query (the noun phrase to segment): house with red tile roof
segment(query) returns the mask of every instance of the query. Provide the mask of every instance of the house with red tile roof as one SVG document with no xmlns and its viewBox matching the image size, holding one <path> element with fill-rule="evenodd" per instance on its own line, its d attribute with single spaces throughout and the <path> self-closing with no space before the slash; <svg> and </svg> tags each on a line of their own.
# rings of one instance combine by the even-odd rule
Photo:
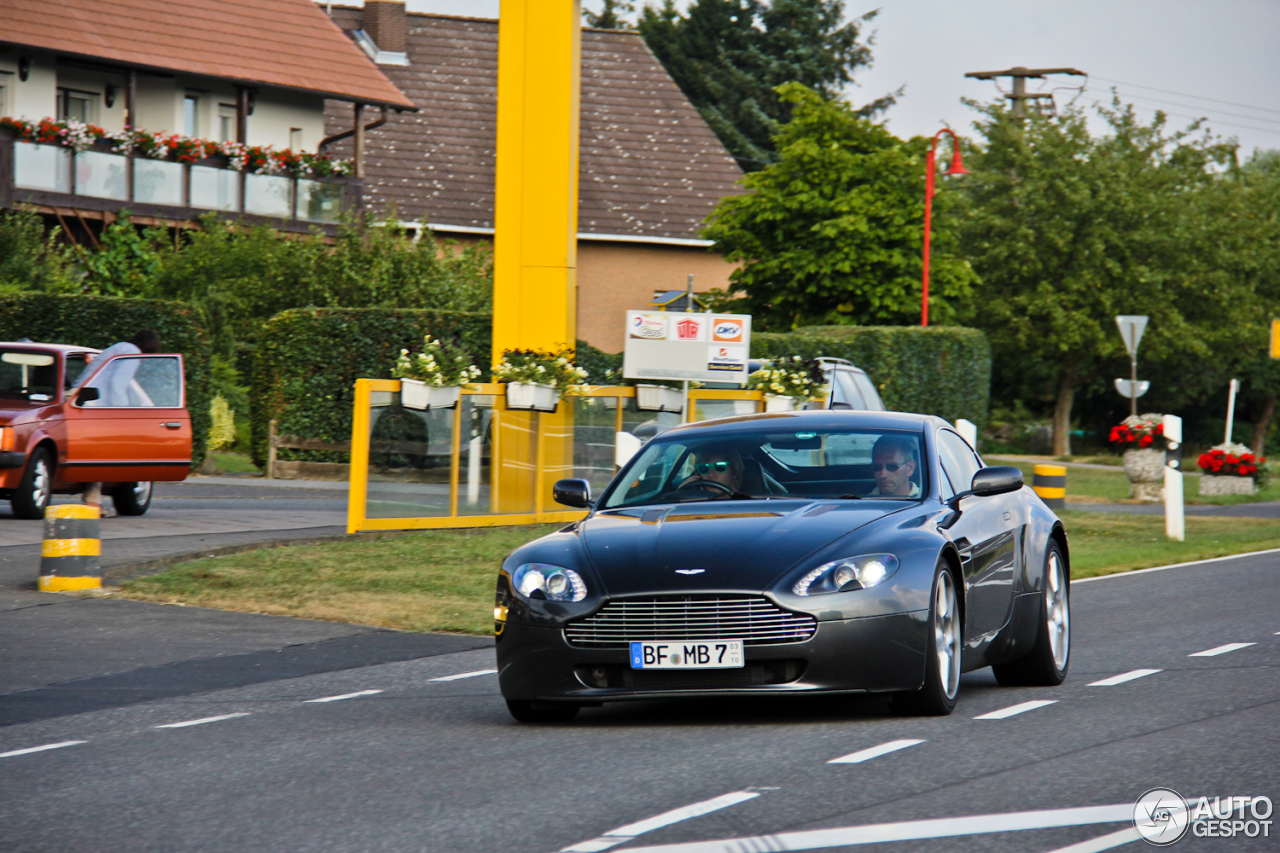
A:
<svg viewBox="0 0 1280 853">
<path fill-rule="evenodd" d="M 271 162 L 243 149 L 267 149 L 314 153 L 324 139 L 326 101 L 402 110 L 415 107 L 355 42 L 343 34 L 312 0 L 3 0 L 0 13 L 0 205 L 28 204 L 85 232 L 128 206 L 137 220 L 181 224 L 208 210 L 256 215 L 279 224 L 303 229 L 332 219 L 343 203 L 358 202 L 357 181 L 312 181 L 330 170 L 322 164 L 317 176 L 293 163 Z M 125 134 L 126 128 L 161 136 L 157 143 Z M 173 135 L 211 145 L 172 142 Z"/>
<path fill-rule="evenodd" d="M 684 288 L 691 273 L 696 291 L 727 287 L 731 266 L 700 235 L 701 224 L 720 198 L 736 192 L 743 173 L 636 32 L 584 29 L 582 40 L 578 231 L 578 337 L 611 352 L 623 347 L 625 310 L 646 308 L 657 293 Z M 460 240 L 493 239 L 498 21 L 406 12 L 402 2 L 365 0 L 363 8 L 330 6 L 333 21 L 379 63 L 378 68 L 420 108 L 415 113 L 387 113 L 385 123 L 367 131 L 363 193 L 366 207 L 406 222 L 425 221 L 434 232 Z M 327 112 L 330 134 L 352 125 L 351 105 L 331 100 Z M 350 152 L 349 139 L 331 147 L 339 153 Z"/>
</svg>

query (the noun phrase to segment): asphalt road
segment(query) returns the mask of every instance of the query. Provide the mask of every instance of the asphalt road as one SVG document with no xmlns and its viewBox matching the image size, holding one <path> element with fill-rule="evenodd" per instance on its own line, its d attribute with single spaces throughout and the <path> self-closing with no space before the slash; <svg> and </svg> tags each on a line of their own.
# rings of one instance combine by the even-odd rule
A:
<svg viewBox="0 0 1280 853">
<path fill-rule="evenodd" d="M 9 851 L 581 851 L 760 851 L 813 849 L 989 851 L 1090 851 L 1145 848 L 1128 823 L 1135 799 L 1152 787 L 1168 786 L 1185 796 L 1266 796 L 1280 801 L 1280 586 L 1275 553 L 1080 582 L 1073 588 L 1073 660 L 1068 680 L 1058 688 L 1000 688 L 985 670 L 965 676 L 957 712 L 946 718 L 898 719 L 875 698 L 647 703 L 585 710 L 575 723 L 531 726 L 511 721 L 497 692 L 491 648 L 433 648 L 426 656 L 310 672 L 288 671 L 247 684 L 218 686 L 208 660 L 171 664 L 163 684 L 190 670 L 190 691 L 67 714 L 53 700 L 43 714 L 0 728 L 0 846 Z M 1175 850 L 1276 850 L 1275 825 L 1268 838 L 1183 838 Z M 101 678 L 88 692 L 107 693 L 146 672 Z M 1029 702 L 1049 703 L 995 720 L 980 717 Z M 1096 683 L 1139 670 L 1156 671 L 1111 685 Z M 858 762 L 830 763 L 867 750 L 884 753 Z M 919 741 L 885 752 L 895 741 Z"/>
</svg>

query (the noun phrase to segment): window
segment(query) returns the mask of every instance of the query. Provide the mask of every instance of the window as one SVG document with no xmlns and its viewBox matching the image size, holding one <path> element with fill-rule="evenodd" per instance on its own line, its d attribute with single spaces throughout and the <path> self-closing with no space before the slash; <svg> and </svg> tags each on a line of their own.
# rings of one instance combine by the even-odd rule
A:
<svg viewBox="0 0 1280 853">
<path fill-rule="evenodd" d="M 87 401 L 84 405 L 92 407 L 134 408 L 144 407 L 177 408 L 182 407 L 182 377 L 178 359 L 171 356 L 121 356 L 113 359 L 85 385 L 100 389 L 99 400 Z"/>
<path fill-rule="evenodd" d="M 296 152 L 303 150 L 303 130 L 300 128 L 290 128 L 290 141 L 289 145 L 290 149 Z"/>
<path fill-rule="evenodd" d="M 236 121 L 237 113 L 235 104 L 218 104 L 218 141 L 235 141 L 237 136 Z"/>
<path fill-rule="evenodd" d="M 944 471 L 956 492 L 967 491 L 971 486 L 973 476 L 981 467 L 976 455 L 966 442 L 957 434 L 948 430 L 943 430 L 938 433 L 939 458 Z"/>
<path fill-rule="evenodd" d="M 58 88 L 58 119 L 63 120 L 74 120 L 86 123 L 92 123 L 96 118 L 96 106 L 97 94 L 93 93 L 63 88 Z"/>
<path fill-rule="evenodd" d="M 199 97 L 188 93 L 184 98 L 184 132 L 186 136 L 193 137 L 198 137 L 200 129 L 199 124 Z"/>
<path fill-rule="evenodd" d="M 81 353 L 71 354 L 66 356 L 64 370 L 64 390 L 70 390 L 73 386 L 76 380 L 84 370 L 88 363 L 85 354 Z"/>
</svg>

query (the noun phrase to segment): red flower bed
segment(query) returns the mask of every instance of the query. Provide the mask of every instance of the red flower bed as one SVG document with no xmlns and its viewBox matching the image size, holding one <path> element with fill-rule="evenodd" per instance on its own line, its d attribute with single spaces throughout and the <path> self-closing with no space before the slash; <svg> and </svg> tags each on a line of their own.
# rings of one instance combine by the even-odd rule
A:
<svg viewBox="0 0 1280 853">
<path fill-rule="evenodd" d="M 1157 440 L 1163 436 L 1163 425 L 1158 421 L 1135 419 L 1131 417 L 1111 429 L 1109 439 L 1111 443 L 1123 445 L 1126 449 L 1137 448 L 1143 449 L 1150 448 Z"/>
</svg>

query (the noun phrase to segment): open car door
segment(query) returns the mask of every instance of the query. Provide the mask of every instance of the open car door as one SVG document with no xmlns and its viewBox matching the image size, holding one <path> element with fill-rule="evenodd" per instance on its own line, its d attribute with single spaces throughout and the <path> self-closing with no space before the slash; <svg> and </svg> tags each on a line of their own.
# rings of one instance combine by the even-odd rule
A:
<svg viewBox="0 0 1280 853">
<path fill-rule="evenodd" d="M 185 480 L 191 469 L 192 433 L 189 414 L 185 408 L 185 387 L 182 356 L 178 354 L 118 355 L 102 365 L 90 364 L 93 375 L 77 390 L 65 409 L 67 434 L 66 457 L 60 464 L 59 479 L 66 482 L 105 482 L 176 481 Z"/>
</svg>

